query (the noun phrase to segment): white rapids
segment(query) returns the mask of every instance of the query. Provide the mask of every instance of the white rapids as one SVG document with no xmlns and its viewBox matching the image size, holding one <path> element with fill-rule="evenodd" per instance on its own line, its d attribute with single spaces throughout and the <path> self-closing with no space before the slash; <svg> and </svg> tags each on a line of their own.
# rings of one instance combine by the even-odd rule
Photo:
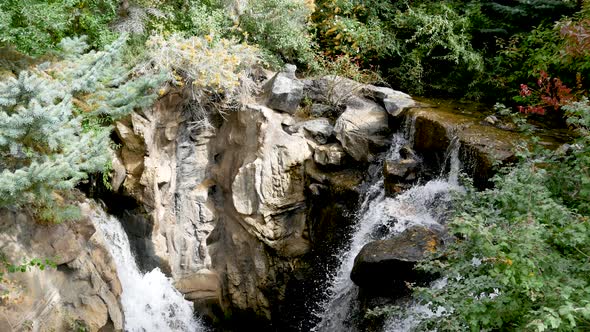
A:
<svg viewBox="0 0 590 332">
<path fill-rule="evenodd" d="M 350 324 L 353 315 L 358 308 L 357 298 L 358 288 L 350 279 L 355 257 L 366 244 L 379 238 L 375 236 L 375 230 L 386 228 L 389 234 L 399 234 L 409 227 L 418 225 L 440 227 L 440 223 L 444 220 L 448 212 L 447 204 L 452 198 L 452 193 L 463 190 L 458 184 L 457 177 L 460 168 L 458 154 L 459 144 L 455 144 L 446 155 L 450 165 L 450 170 L 446 178 L 441 177 L 411 188 L 396 197 L 386 197 L 382 177 L 377 180 L 364 195 L 363 200 L 356 216 L 357 222 L 349 247 L 338 254 L 341 258 L 339 267 L 329 283 L 327 294 L 329 298 L 321 305 L 321 312 L 314 313 L 319 317 L 320 321 L 313 330 L 320 332 L 332 332 L 355 331 L 355 327 Z M 415 322 L 410 318 L 400 322 L 389 321 L 385 329 L 390 332 L 410 331 Z M 408 142 L 400 135 L 395 135 L 392 146 L 387 158 L 392 159 L 399 158 L 399 149 Z M 411 306 L 408 310 L 415 310 L 424 316 L 426 308 Z"/>
<path fill-rule="evenodd" d="M 109 251 L 115 262 L 122 288 L 121 301 L 125 318 L 124 327 L 125 331 L 134 332 L 151 332 L 162 331 L 187 332 L 206 331 L 195 318 L 191 303 L 183 298 L 182 294 L 174 288 L 170 279 L 163 274 L 158 268 L 144 274 L 139 270 L 136 262 L 131 252 L 128 238 L 119 221 L 113 217 L 100 210 L 92 219 L 98 231 L 102 233 Z"/>
</svg>

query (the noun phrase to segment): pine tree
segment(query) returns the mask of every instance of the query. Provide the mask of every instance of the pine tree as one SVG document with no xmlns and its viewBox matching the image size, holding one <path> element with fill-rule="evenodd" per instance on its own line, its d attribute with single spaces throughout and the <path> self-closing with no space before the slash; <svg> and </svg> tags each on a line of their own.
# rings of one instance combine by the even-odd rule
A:
<svg viewBox="0 0 590 332">
<path fill-rule="evenodd" d="M 157 96 L 150 90 L 161 83 L 162 76 L 147 75 L 136 78 L 132 77 L 133 72 L 123 66 L 119 59 L 125 40 L 121 37 L 104 51 L 83 53 L 88 47 L 83 38 L 63 39 L 60 45 L 63 60 L 52 64 L 45 63 L 0 81 L 0 206 L 20 205 L 33 203 L 39 207 L 55 206 L 56 192 L 67 192 L 73 188 L 90 173 L 103 170 L 109 160 L 110 128 L 108 124 L 114 119 L 129 114 L 133 109 L 150 105 Z"/>
</svg>

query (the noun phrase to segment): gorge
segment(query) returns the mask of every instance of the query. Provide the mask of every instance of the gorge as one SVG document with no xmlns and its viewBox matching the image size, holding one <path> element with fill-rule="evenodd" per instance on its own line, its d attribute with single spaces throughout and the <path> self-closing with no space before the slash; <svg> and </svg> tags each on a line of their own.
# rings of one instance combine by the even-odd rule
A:
<svg viewBox="0 0 590 332">
<path fill-rule="evenodd" d="M 481 188 L 488 186 L 496 163 L 513 163 L 517 144 L 526 141 L 518 132 L 506 130 L 487 120 L 486 109 L 473 111 L 466 106 L 415 100 L 408 95 L 388 88 L 366 85 L 336 76 L 297 79 L 293 65 L 279 73 L 261 73 L 260 91 L 242 110 L 212 115 L 213 127 L 201 127 L 187 105 L 187 89 L 169 90 L 150 107 L 137 111 L 115 123 L 115 140 L 121 147 L 113 152 L 111 191 L 99 183 L 91 190 L 82 186 L 79 201 L 85 220 L 54 225 L 37 225 L 26 210 L 0 210 L 2 252 L 13 260 L 37 257 L 57 257 L 57 268 L 10 275 L 12 288 L 0 311 L 0 331 L 31 329 L 35 331 L 78 329 L 86 331 L 172 331 L 243 330 L 244 325 L 271 331 L 406 331 L 411 321 L 370 322 L 363 318 L 367 309 L 408 299 L 404 283 L 435 279 L 412 274 L 414 263 L 451 240 L 444 225 L 452 211 L 452 193 L 463 190 L 458 181 L 460 168 Z M 563 139 L 546 136 L 546 145 L 558 145 Z"/>
</svg>

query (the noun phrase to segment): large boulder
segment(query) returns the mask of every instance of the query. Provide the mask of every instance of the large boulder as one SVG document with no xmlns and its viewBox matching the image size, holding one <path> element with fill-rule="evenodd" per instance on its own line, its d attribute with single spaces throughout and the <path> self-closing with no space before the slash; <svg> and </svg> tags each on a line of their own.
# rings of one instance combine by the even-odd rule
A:
<svg viewBox="0 0 590 332">
<path fill-rule="evenodd" d="M 364 85 L 353 80 L 341 76 L 333 75 L 328 75 L 314 79 L 303 80 L 304 88 L 304 97 L 312 101 L 321 104 L 328 105 L 334 108 L 345 105 L 352 99 L 362 96 L 362 89 Z"/>
<path fill-rule="evenodd" d="M 363 247 L 355 259 L 353 268 L 350 276 L 353 282 L 362 288 L 381 291 L 385 293 L 402 289 L 407 282 L 425 281 L 429 276 L 419 271 L 414 270 L 416 263 L 422 260 L 428 255 L 432 254 L 441 249 L 444 243 L 442 233 L 422 226 L 414 226 L 389 239 L 370 242 Z"/>
<path fill-rule="evenodd" d="M 334 129 L 337 138 L 342 145 L 345 151 L 358 161 L 371 161 L 374 157 L 374 152 L 386 146 L 387 142 L 386 137 L 389 132 L 389 128 L 387 112 L 380 106 L 374 102 L 366 99 L 358 99 L 348 104 L 345 111 L 337 120 Z"/>
<path fill-rule="evenodd" d="M 363 89 L 364 93 L 375 100 L 383 104 L 383 105 L 387 111 L 391 116 L 396 117 L 400 116 L 404 111 L 416 105 L 416 102 L 408 94 L 388 88 L 384 87 L 379 87 L 371 85 L 366 85 Z"/>
<path fill-rule="evenodd" d="M 304 84 L 295 77 L 295 69 L 293 65 L 288 65 L 285 70 L 276 74 L 264 87 L 267 97 L 267 106 L 273 109 L 293 114 L 297 109 L 303 97 L 303 90 Z"/>
</svg>

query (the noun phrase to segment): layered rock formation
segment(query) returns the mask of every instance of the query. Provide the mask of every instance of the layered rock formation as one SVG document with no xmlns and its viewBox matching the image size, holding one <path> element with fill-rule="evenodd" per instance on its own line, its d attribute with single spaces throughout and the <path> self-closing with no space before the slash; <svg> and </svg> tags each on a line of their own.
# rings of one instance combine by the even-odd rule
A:
<svg viewBox="0 0 590 332">
<path fill-rule="evenodd" d="M 421 107 L 406 94 L 386 88 L 363 85 L 346 79 L 330 76 L 309 80 L 297 80 L 292 66 L 268 79 L 263 85 L 264 92 L 241 110 L 227 114 L 216 128 L 199 128 L 193 125 L 190 108 L 182 91 L 172 91 L 160 99 L 154 107 L 135 114 L 115 126 L 122 148 L 118 151 L 114 165 L 113 187 L 136 200 L 140 207 L 123 219 L 128 231 L 135 239 L 137 254 L 147 267 L 160 266 L 175 280 L 177 287 L 204 312 L 215 320 L 227 316 L 273 321 L 276 308 L 283 304 L 293 284 L 309 277 L 310 250 L 335 243 L 352 220 L 351 214 L 358 199 L 359 187 L 366 175 L 365 167 L 389 146 L 392 129 L 407 124 L 411 147 L 401 160 L 386 162 L 384 167 L 390 194 L 394 195 L 421 177 L 423 162 L 441 164 L 446 150 L 455 136 L 460 137 L 465 164 L 472 163 L 484 180 L 490 175 L 491 160 L 509 161 L 513 154 L 513 133 L 500 134 L 467 121 L 456 121 L 439 110 Z M 415 149 L 421 156 L 414 155 L 411 148 Z"/>
<path fill-rule="evenodd" d="M 141 207 L 123 219 L 131 235 L 136 235 L 136 248 L 141 261 L 161 266 L 170 273 L 180 290 L 211 313 L 218 309 L 225 314 L 242 315 L 271 319 L 272 307 L 284 300 L 287 286 L 293 278 L 302 278 L 301 272 L 307 268 L 302 259 L 312 246 L 311 232 L 329 227 L 325 225 L 312 225 L 310 219 L 310 191 L 324 197 L 332 190 L 353 197 L 363 175 L 353 169 L 355 161 L 366 162 L 387 145 L 388 125 L 387 110 L 375 98 L 356 88 L 351 96 L 340 96 L 335 92 L 327 99 L 328 91 L 316 90 L 314 95 L 309 87 L 327 85 L 328 78 L 302 82 L 298 80 L 291 69 L 268 80 L 260 100 L 228 115 L 219 128 L 214 131 L 191 128 L 191 115 L 186 109 L 181 92 L 172 92 L 159 100 L 153 108 L 135 114 L 115 126 L 123 147 L 117 153 L 113 187 L 136 200 Z M 302 120 L 295 115 L 303 95 L 326 108 L 344 110 L 335 113 L 336 117 Z M 359 85 L 346 79 L 346 85 Z"/>
<path fill-rule="evenodd" d="M 445 162 L 447 151 L 454 141 L 461 145 L 460 155 L 466 169 L 475 175 L 476 183 L 484 185 L 493 172 L 494 162 L 509 162 L 514 159 L 515 145 L 522 138 L 516 133 L 502 130 L 470 115 L 418 104 L 409 95 L 387 88 L 364 85 L 335 75 L 299 81 L 292 66 L 262 83 L 263 92 L 241 110 L 229 113 L 213 127 L 202 127 L 197 123 L 186 90 L 170 90 L 150 108 L 138 111 L 114 125 L 121 148 L 114 152 L 112 184 L 115 193 L 107 201 L 112 211 L 117 212 L 130 237 L 141 267 L 148 270 L 157 266 L 173 279 L 177 288 L 196 304 L 198 311 L 215 321 L 225 318 L 276 322 L 290 294 L 303 281 L 311 279 L 313 257 L 330 255 L 334 246 L 342 241 L 353 220 L 353 213 L 370 166 L 389 146 L 392 132 L 404 126 L 409 143 L 398 160 L 384 160 L 382 167 L 387 193 L 393 197 L 421 179 L 426 165 L 438 170 Z M 52 226 L 39 226 L 23 212 L 1 210 L 0 215 L 0 242 L 2 250 L 13 262 L 25 258 L 58 256 L 59 270 L 10 275 L 15 288 L 3 302 L 0 331 L 26 325 L 39 330 L 62 330 L 80 323 L 90 330 L 122 330 L 123 314 L 119 305 L 120 287 L 112 261 L 89 220 Z M 367 246 L 359 257 L 353 276 L 357 283 L 366 288 L 372 284 L 374 275 L 410 274 L 414 264 L 440 238 L 426 229 Z M 212 108 L 210 117 L 220 116 Z M 86 206 L 85 215 L 92 215 Z"/>
<path fill-rule="evenodd" d="M 95 229 L 90 219 L 93 214 L 91 205 L 82 203 L 82 213 L 88 217 L 76 222 L 68 222 L 56 225 L 39 225 L 30 214 L 22 211 L 0 210 L 0 248 L 7 262 L 18 265 L 36 258 L 50 259 L 57 265 L 57 269 L 48 267 L 42 271 L 35 267 L 29 268 L 27 272 L 7 273 L 4 277 L 0 310 L 0 331 L 63 331 L 84 329 L 88 331 L 122 331 L 124 318 L 119 299 L 122 291 L 113 260 L 104 244 L 102 237 Z"/>
</svg>

